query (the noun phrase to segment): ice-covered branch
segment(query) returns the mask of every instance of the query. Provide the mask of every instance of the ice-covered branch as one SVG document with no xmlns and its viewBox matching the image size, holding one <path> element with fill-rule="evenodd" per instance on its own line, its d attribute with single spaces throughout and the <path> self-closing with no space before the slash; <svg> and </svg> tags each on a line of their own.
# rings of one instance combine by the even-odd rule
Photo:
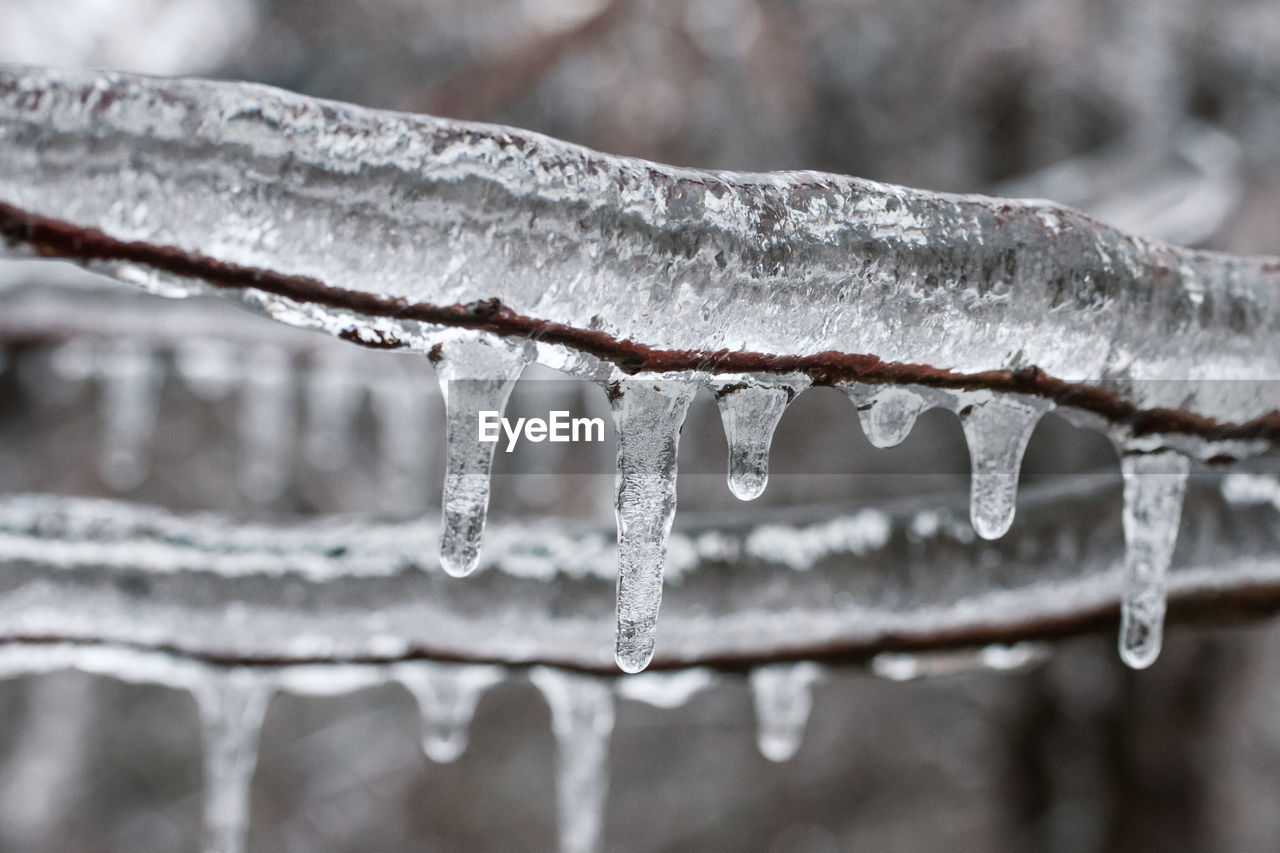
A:
<svg viewBox="0 0 1280 853">
<path fill-rule="evenodd" d="M 1054 204 L 939 194 L 816 173 L 743 174 L 679 169 L 607 155 L 513 129 L 362 109 L 243 84 L 10 68 L 0 70 L 0 232 L 12 254 L 64 258 L 171 296 L 214 291 L 292 325 L 319 329 L 364 345 L 429 353 L 446 384 L 471 383 L 449 394 L 450 467 L 444 500 L 444 562 L 457 575 L 478 564 L 491 450 L 465 440 L 467 420 L 481 407 L 498 409 L 530 360 L 608 384 L 618 418 L 618 661 L 627 669 L 643 668 L 653 652 L 668 532 L 674 512 L 675 448 L 685 402 L 699 384 L 716 389 L 733 441 L 735 491 L 749 499 L 763 487 L 769 434 L 787 400 L 812 382 L 840 385 L 855 401 L 870 439 L 881 446 L 901 441 L 924 408 L 947 407 L 962 417 L 973 464 L 970 516 L 979 535 L 998 538 L 1011 524 L 1021 452 L 1039 416 L 1056 406 L 1109 431 L 1125 453 L 1126 659 L 1143 666 L 1155 656 L 1189 456 L 1218 461 L 1265 452 L 1280 434 L 1273 380 L 1280 378 L 1280 260 L 1196 252 L 1125 234 Z M 877 621 L 856 608 L 822 621 L 839 645 Z M 737 644 L 710 655 L 751 656 L 759 631 L 722 631 Z M 996 619 L 1002 599 L 987 589 L 980 622 Z M 312 624 L 294 642 L 332 642 Z M 690 644 L 677 633 L 672 656 L 682 660 Z"/>
</svg>

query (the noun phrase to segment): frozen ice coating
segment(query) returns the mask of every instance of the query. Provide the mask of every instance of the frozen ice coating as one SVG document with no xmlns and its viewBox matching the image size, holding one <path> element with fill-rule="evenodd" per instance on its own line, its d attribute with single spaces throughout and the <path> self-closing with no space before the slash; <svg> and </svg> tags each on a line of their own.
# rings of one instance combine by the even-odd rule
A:
<svg viewBox="0 0 1280 853">
<path fill-rule="evenodd" d="M 468 333 L 441 344 L 432 354 L 445 403 L 447 424 L 447 463 L 442 502 L 441 564 L 450 575 L 461 577 L 470 574 L 478 564 L 489 499 L 490 474 L 497 443 L 480 441 L 478 435 L 479 412 L 484 411 L 502 412 L 515 384 L 528 362 L 528 352 L 520 346 Z"/>
<path fill-rule="evenodd" d="M 675 515 L 678 441 L 685 416 L 698 386 L 688 380 L 657 377 L 639 377 L 620 381 L 610 393 L 617 436 L 617 469 L 615 497 L 618 538 L 617 625 L 615 660 L 624 671 L 633 673 L 645 669 L 654 654 L 657 617 L 661 602 L 668 541 Z"/>
<path fill-rule="evenodd" d="M 768 759 L 775 762 L 788 761 L 799 750 L 812 705 L 812 687 L 822 673 L 817 665 L 810 662 L 799 662 L 758 667 L 751 672 L 750 681 L 757 717 L 757 742 L 760 752 Z"/>
<path fill-rule="evenodd" d="M 871 388 L 861 384 L 850 389 L 849 393 L 857 408 L 861 425 L 868 440 L 874 447 L 887 448 L 896 446 L 907 438 L 914 426 L 917 418 L 926 408 L 926 401 L 921 395 L 907 388 L 891 386 L 883 388 Z"/>
<path fill-rule="evenodd" d="M 146 450 L 156 419 L 160 380 L 154 369 L 152 353 L 131 340 L 112 341 L 100 354 L 101 361 L 98 367 L 103 425 L 102 455 L 98 465 L 104 482 L 118 491 L 130 490 L 140 484 L 146 476 L 147 466 Z"/>
<path fill-rule="evenodd" d="M 241 486 L 247 497 L 259 502 L 268 502 L 280 497 L 285 488 L 291 467 L 296 427 L 294 371 L 288 353 L 274 346 L 264 345 L 249 351 L 245 361 L 246 381 L 241 387 L 239 422 L 240 434 Z"/>
<path fill-rule="evenodd" d="M 1039 419 L 1051 406 L 1043 400 L 1034 398 L 999 397 L 984 393 L 961 399 L 960 416 L 971 459 L 970 513 L 974 530 L 985 539 L 997 539 L 1009 530 L 1015 514 L 1017 487 L 1022 458 L 1031 435 Z"/>
<path fill-rule="evenodd" d="M 1136 669 L 1149 667 L 1159 654 L 1166 606 L 1167 575 L 1177 538 L 1190 463 L 1187 457 L 1171 451 L 1126 454 L 1122 459 L 1124 486 L 1123 522 L 1126 546 L 1124 587 L 1119 645 L 1120 655 L 1126 664 Z"/>
<path fill-rule="evenodd" d="M 728 444 L 728 484 L 732 493 L 741 500 L 753 500 L 762 494 L 767 484 L 770 445 L 774 431 L 791 399 L 810 383 L 806 376 L 789 383 L 771 384 L 767 379 L 744 382 L 725 381 L 716 388 L 716 397 Z"/>
<path fill-rule="evenodd" d="M 415 661 L 396 665 L 393 676 L 412 693 L 418 705 L 422 721 L 422 740 L 424 752 L 433 762 L 446 763 L 456 760 L 466 750 L 470 722 L 480 698 L 489 687 L 502 681 L 506 673 L 501 667 L 485 665 L 449 664 L 426 661 Z"/>
<path fill-rule="evenodd" d="M 250 790 L 257 759 L 259 734 L 273 688 L 254 672 L 233 670 L 226 673 L 215 674 L 201 681 L 193 691 L 200 712 L 204 749 L 204 816 L 202 853 L 244 853 L 249 825 Z"/>
<path fill-rule="evenodd" d="M 598 853 L 602 848 L 603 817 L 609 779 L 609 745 L 614 723 L 614 698 L 610 685 L 602 679 L 551 668 L 540 667 L 532 669 L 529 677 L 543 694 L 550 709 L 552 728 L 557 744 L 556 794 L 560 831 L 560 853 Z"/>
</svg>

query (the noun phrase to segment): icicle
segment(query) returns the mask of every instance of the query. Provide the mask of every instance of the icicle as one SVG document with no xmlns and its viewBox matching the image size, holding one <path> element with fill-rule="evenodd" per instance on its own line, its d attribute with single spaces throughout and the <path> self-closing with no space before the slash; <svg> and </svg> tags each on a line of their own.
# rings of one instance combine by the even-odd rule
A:
<svg viewBox="0 0 1280 853">
<path fill-rule="evenodd" d="M 244 853 L 249 822 L 250 791 L 257 758 L 259 734 L 272 691 L 269 685 L 252 673 L 235 671 L 225 674 L 218 674 L 194 692 L 201 715 L 204 749 L 204 817 L 202 850 L 206 853 Z"/>
<path fill-rule="evenodd" d="M 371 403 L 376 416 L 380 471 L 379 478 L 384 496 L 381 501 L 387 509 L 398 509 L 403 512 L 405 507 L 422 507 L 427 501 L 425 490 L 429 463 L 427 444 L 423 439 L 422 424 L 430 422 L 427 392 L 414 377 L 397 375 L 375 383 L 371 388 Z"/>
<path fill-rule="evenodd" d="M 343 360 L 331 355 L 321 354 L 307 376 L 305 387 L 306 423 L 307 429 L 304 450 L 308 463 L 318 470 L 335 471 L 344 467 L 350 460 L 353 443 L 352 438 L 364 393 L 364 384 L 361 379 L 345 368 Z"/>
<path fill-rule="evenodd" d="M 240 365 L 236 346 L 229 342 L 210 339 L 184 338 L 175 346 L 174 361 L 176 370 L 191 391 L 200 399 L 210 402 L 224 399 L 244 373 Z"/>
<path fill-rule="evenodd" d="M 790 400 L 807 385 L 808 381 L 784 384 L 766 385 L 731 383 L 717 389 L 716 397 L 728 443 L 728 484 L 732 493 L 741 500 L 753 500 L 762 494 L 767 484 L 770 445 L 774 431 Z"/>
<path fill-rule="evenodd" d="M 911 390 L 899 387 L 886 387 L 873 393 L 863 387 L 857 387 L 849 392 L 858 410 L 859 419 L 865 435 L 873 446 L 881 448 L 894 447 L 906 439 L 912 430 L 918 417 L 926 408 L 926 402 L 923 397 Z"/>
<path fill-rule="evenodd" d="M 241 488 L 254 501 L 265 502 L 279 498 L 285 488 L 292 461 L 294 426 L 293 398 L 294 394 L 292 367 L 288 353 L 277 347 L 261 346 L 248 353 L 245 364 L 246 373 L 239 422 L 240 453 L 242 457 Z"/>
<path fill-rule="evenodd" d="M 550 709 L 553 732 L 557 743 L 557 770 L 556 785 L 561 853 L 593 853 L 601 848 L 603 815 L 608 783 L 609 743 L 614 723 L 614 702 L 611 687 L 600 678 L 541 667 L 530 671 L 530 678 L 543 694 Z"/>
<path fill-rule="evenodd" d="M 970 516 L 974 530 L 983 538 L 995 539 L 1007 532 L 1015 516 L 1017 487 L 1022 458 L 1031 435 L 1039 419 L 1050 407 L 1050 403 L 1032 398 L 1015 398 L 1004 396 L 989 396 L 984 400 L 965 406 L 960 415 L 971 458 Z"/>
<path fill-rule="evenodd" d="M 648 672 L 616 680 L 615 691 L 620 697 L 645 703 L 655 707 L 670 710 L 684 705 L 695 695 L 710 686 L 714 681 L 713 671 L 699 667 L 668 672 Z"/>
<path fill-rule="evenodd" d="M 155 356 L 149 349 L 128 340 L 120 340 L 111 343 L 103 354 L 100 372 L 103 431 L 102 455 L 99 464 L 101 478 L 111 488 L 122 491 L 137 487 L 146 477 L 146 448 L 154 428 L 157 413 L 160 379 L 155 364 Z"/>
<path fill-rule="evenodd" d="M 668 539 L 675 515 L 678 440 L 685 415 L 698 386 L 688 381 L 631 378 L 619 383 L 612 400 L 617 439 L 617 474 L 615 484 L 615 505 L 619 562 L 617 589 L 617 627 L 615 659 L 624 672 L 638 672 L 647 666 L 654 652 L 656 623 L 661 600 Z"/>
<path fill-rule="evenodd" d="M 1126 544 L 1125 577 L 1119 649 L 1123 661 L 1132 668 L 1141 669 L 1153 663 L 1161 648 L 1163 622 L 1166 606 L 1166 574 L 1174 550 L 1190 464 L 1188 458 L 1176 452 L 1167 450 L 1152 453 L 1128 454 L 1123 457 L 1124 495 L 1123 524 Z"/>
<path fill-rule="evenodd" d="M 424 661 L 397 665 L 393 676 L 412 693 L 418 704 L 423 726 L 422 739 L 424 752 L 433 762 L 446 763 L 456 760 L 465 750 L 468 742 L 468 729 L 479 699 L 486 690 L 503 679 L 504 671 L 499 666 L 436 663 Z"/>
<path fill-rule="evenodd" d="M 752 671 L 750 678 L 757 718 L 757 744 L 762 755 L 773 762 L 782 762 L 791 759 L 799 748 L 812 706 L 812 686 L 821 673 L 817 665 L 809 662 L 761 666 Z"/>
<path fill-rule="evenodd" d="M 447 430 L 446 448 L 447 464 L 442 501 L 441 563 L 447 574 L 459 577 L 470 574 L 477 567 L 489 501 L 490 475 L 496 443 L 478 441 L 479 412 L 488 410 L 502 413 L 512 390 L 530 359 L 528 351 L 502 341 L 477 337 L 454 339 L 440 346 L 433 357 L 446 406 Z"/>
</svg>

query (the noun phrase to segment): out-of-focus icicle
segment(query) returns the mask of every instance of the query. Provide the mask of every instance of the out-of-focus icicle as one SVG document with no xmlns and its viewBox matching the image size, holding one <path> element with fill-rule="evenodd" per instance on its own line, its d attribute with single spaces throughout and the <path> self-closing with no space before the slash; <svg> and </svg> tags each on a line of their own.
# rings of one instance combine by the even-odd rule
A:
<svg viewBox="0 0 1280 853">
<path fill-rule="evenodd" d="M 699 667 L 668 672 L 648 672 L 617 680 L 615 688 L 617 695 L 624 698 L 645 703 L 658 708 L 669 710 L 682 706 L 696 694 L 710 686 L 715 679 L 711 669 Z"/>
<path fill-rule="evenodd" d="M 259 734 L 273 690 L 272 686 L 257 674 L 240 670 L 234 670 L 224 674 L 214 673 L 193 691 L 200 711 L 204 750 L 203 853 L 244 853 L 249 824 L 250 790 L 257 759 Z"/>
<path fill-rule="evenodd" d="M 306 436 L 304 444 L 304 453 L 309 464 L 318 470 L 331 471 L 339 470 L 349 462 L 353 443 L 352 437 L 364 394 L 364 383 L 344 366 L 343 360 L 336 355 L 325 352 L 318 355 L 316 363 L 307 374 L 304 388 L 305 398 Z"/>
<path fill-rule="evenodd" d="M 417 661 L 395 665 L 394 678 L 406 687 L 417 701 L 422 722 L 422 741 L 424 752 L 433 762 L 446 763 L 454 761 L 465 751 L 468 741 L 468 729 L 479 699 L 486 690 L 503 679 L 504 671 L 501 667 L 488 665 L 449 664 L 426 661 Z"/>
<path fill-rule="evenodd" d="M 193 393 L 201 399 L 210 402 L 224 399 L 231 391 L 243 373 L 236 345 L 226 341 L 204 338 L 188 338 L 178 343 L 174 350 L 174 362 L 176 370 Z"/>
<path fill-rule="evenodd" d="M 557 770 L 556 785 L 561 853 L 595 853 L 601 849 L 604 808 L 609 780 L 609 743 L 614 723 L 614 700 L 611 688 L 606 681 L 596 677 L 540 667 L 530 671 L 530 678 L 543 694 L 550 709 L 553 732 L 557 743 Z"/>
<path fill-rule="evenodd" d="M 145 478 L 147 469 L 146 448 L 156 422 L 161 377 L 156 367 L 156 355 L 148 348 L 127 339 L 110 342 L 101 354 L 102 361 L 99 367 L 101 394 L 101 415 L 103 423 L 102 455 L 98 464 L 103 482 L 115 490 L 124 491 L 140 485 Z"/>
<path fill-rule="evenodd" d="M 809 661 L 758 667 L 751 672 L 750 680 L 757 717 L 757 744 L 762 755 L 773 762 L 782 762 L 791 759 L 799 748 L 812 706 L 812 686 L 822 674 L 817 665 Z"/>
<path fill-rule="evenodd" d="M 859 385 L 849 389 L 849 395 L 857 408 L 860 422 L 868 441 L 875 447 L 884 448 L 894 447 L 906 439 L 912 430 L 918 417 L 927 407 L 925 399 L 910 389 L 893 386 L 877 389 Z"/>
<path fill-rule="evenodd" d="M 294 402 L 294 376 L 289 354 L 276 346 L 261 346 L 253 349 L 246 356 L 245 364 L 246 372 L 240 405 L 239 434 L 241 461 L 241 487 L 247 496 L 256 501 L 267 502 L 279 498 L 285 489 L 291 467 L 295 429 Z"/>
<path fill-rule="evenodd" d="M 1126 544 L 1125 575 L 1119 647 L 1121 658 L 1130 668 L 1141 669 L 1150 666 L 1159 654 L 1162 642 L 1162 629 L 1166 606 L 1166 576 L 1176 541 L 1190 463 L 1186 456 L 1170 450 L 1126 454 L 1122 459 L 1124 486 L 1123 524 Z"/>
<path fill-rule="evenodd" d="M 422 429 L 423 424 L 432 422 L 428 406 L 428 396 L 425 388 L 408 376 L 394 374 L 372 384 L 370 388 L 371 404 L 376 417 L 382 495 L 380 499 L 385 509 L 392 510 L 423 506 L 426 502 L 426 482 L 429 459 Z"/>
<path fill-rule="evenodd" d="M 740 500 L 753 500 L 762 494 L 767 484 L 770 446 L 773 434 L 789 402 L 811 382 L 806 377 L 793 382 L 770 384 L 735 382 L 717 383 L 716 398 L 728 444 L 728 484 L 731 492 Z"/>
<path fill-rule="evenodd" d="M 497 442 L 481 442 L 478 437 L 479 413 L 485 411 L 503 412 L 511 392 L 532 355 L 527 349 L 517 344 L 476 334 L 466 334 L 442 344 L 432 353 L 445 402 L 447 422 L 447 462 L 442 501 L 441 564 L 448 574 L 458 577 L 470 574 L 478 564 L 490 493 L 490 473 Z"/>
<path fill-rule="evenodd" d="M 1040 417 L 1052 406 L 1041 398 L 998 396 L 984 392 L 981 399 L 975 400 L 961 410 L 960 416 L 971 459 L 970 515 L 974 529 L 982 538 L 995 539 L 1007 532 L 1015 516 L 1017 488 L 1022 458 L 1031 435 Z"/>
<path fill-rule="evenodd" d="M 690 381 L 652 377 L 621 380 L 611 395 L 617 439 L 617 469 L 615 492 L 619 570 L 617 585 L 617 626 L 615 658 L 622 670 L 633 673 L 644 669 L 653 657 L 657 617 L 661 602 L 668 540 L 675 514 L 678 441 L 684 419 L 698 386 Z"/>
</svg>

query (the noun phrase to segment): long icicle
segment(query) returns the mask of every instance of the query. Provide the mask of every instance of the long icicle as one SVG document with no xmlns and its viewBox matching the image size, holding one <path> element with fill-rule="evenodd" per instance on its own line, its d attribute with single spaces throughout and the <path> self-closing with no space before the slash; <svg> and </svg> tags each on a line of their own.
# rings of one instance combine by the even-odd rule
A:
<svg viewBox="0 0 1280 853">
<path fill-rule="evenodd" d="M 209 681 L 194 691 L 201 718 L 204 749 L 204 775 L 202 853 L 241 853 L 245 850 L 250 814 L 250 790 L 257 759 L 259 734 L 273 690 L 271 685 L 252 673 L 236 670 L 224 674 L 211 674 Z"/>
<path fill-rule="evenodd" d="M 511 392 L 530 359 L 530 354 L 524 347 L 479 335 L 466 335 L 441 344 L 432 354 L 446 407 L 447 427 L 446 449 L 447 463 L 442 502 L 441 564 L 448 574 L 459 578 L 471 574 L 478 564 L 490 493 L 490 476 L 496 443 L 478 441 L 479 412 L 487 411 L 503 412 Z"/>
<path fill-rule="evenodd" d="M 684 419 L 697 388 L 691 381 L 645 378 L 619 381 L 612 396 L 613 414 L 617 436 L 617 469 L 615 492 L 619 570 L 617 585 L 617 626 L 615 659 L 622 670 L 633 673 L 644 669 L 653 657 L 657 617 L 661 601 L 668 540 L 675 514 L 678 440 Z"/>
<path fill-rule="evenodd" d="M 1119 649 L 1122 660 L 1131 668 L 1142 669 L 1151 665 L 1160 652 L 1166 603 L 1166 578 L 1176 542 L 1190 464 L 1186 456 L 1170 450 L 1160 452 L 1126 454 L 1121 461 L 1124 484 L 1123 525 L 1126 545 L 1125 574 Z"/>
<path fill-rule="evenodd" d="M 531 669 L 530 678 L 543 694 L 550 709 L 552 726 L 557 746 L 556 791 L 561 853 L 595 853 L 601 849 L 604 810 L 609 778 L 609 744 L 614 724 L 614 698 L 610 685 L 601 678 L 544 667 Z"/>
</svg>

